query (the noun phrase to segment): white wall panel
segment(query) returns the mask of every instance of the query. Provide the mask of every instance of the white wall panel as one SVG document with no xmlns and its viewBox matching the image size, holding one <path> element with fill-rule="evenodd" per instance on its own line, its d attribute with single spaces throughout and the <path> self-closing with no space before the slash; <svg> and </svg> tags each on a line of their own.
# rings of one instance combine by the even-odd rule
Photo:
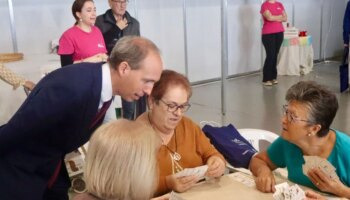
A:
<svg viewBox="0 0 350 200">
<path fill-rule="evenodd" d="M 261 24 L 260 5 L 261 7 L 260 1 L 254 0 L 237 0 L 233 1 L 229 1 L 228 10 L 228 55 L 229 65 L 228 74 L 230 75 L 244 73 L 246 72 L 259 70 L 261 67 L 262 46 L 261 39 Z"/>
<path fill-rule="evenodd" d="M 190 81 L 200 81 L 220 77 L 221 71 L 221 0 L 129 0 L 128 11 L 140 21 L 142 35 L 154 41 L 161 49 L 166 68 L 185 73 L 185 36 L 187 36 L 188 64 L 188 73 Z M 71 11 L 72 0 L 13 0 L 18 47 L 18 51 L 26 55 L 37 54 L 45 54 L 49 52 L 50 41 L 60 37 L 63 32 L 74 24 L 74 20 Z M 261 42 L 261 21 L 260 10 L 261 0 L 227 0 L 228 4 L 227 16 L 228 38 L 228 74 L 232 75 L 259 70 L 262 65 L 264 52 Z M 290 23 L 298 28 L 307 30 L 309 34 L 313 36 L 313 45 L 316 59 L 332 57 L 342 51 L 342 22 L 347 0 L 279 0 L 284 4 Z M 10 28 L 10 23 L 7 0 L 0 0 L 0 53 L 13 52 Z M 97 14 L 103 14 L 108 7 L 107 0 L 94 0 L 97 8 Z M 184 34 L 183 2 L 185 1 L 187 6 L 187 32 Z M 324 3 L 322 31 L 321 24 L 322 3 Z M 322 46 L 320 40 L 322 35 Z"/>
<path fill-rule="evenodd" d="M 322 59 L 326 59 L 338 54 L 342 54 L 343 40 L 342 33 L 343 35 L 343 19 L 345 11 L 347 0 L 346 3 L 341 0 L 337 0 L 337 2 L 329 1 L 325 0 L 323 8 L 323 18 L 322 31 L 323 35 L 322 40 L 322 49 L 320 57 Z"/>
<path fill-rule="evenodd" d="M 139 0 L 137 3 L 137 10 L 141 28 L 141 35 L 145 36 L 155 42 L 161 50 L 163 59 L 164 60 L 165 68 L 172 69 L 184 74 L 185 72 L 184 36 L 183 15 L 183 7 L 182 1 L 178 0 L 178 1 L 150 0 L 145 1 Z"/>
<path fill-rule="evenodd" d="M 13 51 L 12 38 L 11 39 L 10 19 L 9 10 L 7 6 L 7 1 L 2 1 L 4 2 L 0 2 L 0 45 L 0 53 L 8 52 L 12 52 Z"/>
<path fill-rule="evenodd" d="M 45 54 L 49 53 L 51 40 L 59 38 L 64 31 L 73 25 L 75 21 L 71 11 L 72 4 L 73 0 L 62 0 L 58 1 L 46 0 L 13 0 L 13 6 L 18 47 L 18 51 L 24 53 L 25 55 L 38 54 Z M 1 0 L 0 5 L 0 9 L 6 12 L 0 12 L 0 16 L 3 17 L 0 23 L 0 30 L 7 29 L 9 33 L 5 32 L 5 36 L 10 33 L 10 29 L 7 0 Z M 12 42 L 10 38 L 3 39 L 2 34 L 1 35 L 1 39 L 0 52 L 12 52 Z M 97 13 L 103 13 L 108 6 L 107 1 L 96 1 L 95 4 L 97 8 Z"/>
<path fill-rule="evenodd" d="M 187 21 L 188 27 L 187 31 L 188 41 L 188 59 L 189 77 L 190 81 L 197 81 L 220 77 L 221 75 L 221 26 L 220 1 L 216 0 L 187 0 Z"/>
<path fill-rule="evenodd" d="M 299 30 L 305 30 L 309 33 L 308 34 L 312 36 L 313 42 L 314 55 L 314 59 L 320 59 L 320 53 L 321 44 L 320 46 L 321 30 L 321 2 L 323 1 L 317 0 L 295 0 L 295 27 L 299 28 Z M 332 1 L 332 3 L 336 3 L 338 1 Z"/>
</svg>

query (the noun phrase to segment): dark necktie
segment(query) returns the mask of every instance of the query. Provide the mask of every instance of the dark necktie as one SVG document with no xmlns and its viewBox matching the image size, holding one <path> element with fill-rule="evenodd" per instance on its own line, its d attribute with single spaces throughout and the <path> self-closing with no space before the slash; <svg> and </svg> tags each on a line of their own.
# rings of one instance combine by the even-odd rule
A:
<svg viewBox="0 0 350 200">
<path fill-rule="evenodd" d="M 62 161 L 61 159 L 55 169 L 54 173 L 53 174 L 50 178 L 48 182 L 48 188 L 51 189 L 57 178 L 59 174 L 62 163 Z"/>
<path fill-rule="evenodd" d="M 104 102 L 101 108 L 98 112 L 94 118 L 92 123 L 91 124 L 90 129 L 94 128 L 98 123 L 99 125 L 99 122 L 101 122 L 106 113 L 107 110 L 110 106 L 113 99 L 113 97 L 111 100 Z"/>
</svg>

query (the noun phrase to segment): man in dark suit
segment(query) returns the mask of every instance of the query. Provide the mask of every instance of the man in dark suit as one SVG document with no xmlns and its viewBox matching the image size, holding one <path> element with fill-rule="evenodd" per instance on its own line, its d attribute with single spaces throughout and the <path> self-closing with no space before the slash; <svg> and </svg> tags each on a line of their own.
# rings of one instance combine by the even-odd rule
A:
<svg viewBox="0 0 350 200">
<path fill-rule="evenodd" d="M 150 94 L 154 84 L 160 77 L 162 70 L 162 62 L 159 51 L 155 44 L 144 38 L 133 36 L 126 36 L 119 40 L 111 53 L 108 63 L 83 63 L 74 65 L 56 70 L 47 75 L 39 82 L 19 109 L 9 121 L 8 123 L 0 127 L 0 200 L 13 200 L 68 199 L 69 178 L 63 161 L 65 154 L 71 152 L 87 142 L 95 129 L 101 124 L 105 110 L 113 95 L 119 95 L 129 101 L 137 100 L 146 94 Z"/>
<path fill-rule="evenodd" d="M 95 25 L 100 29 L 103 35 L 107 50 L 109 55 L 112 49 L 116 43 L 120 38 L 124 36 L 133 35 L 140 36 L 140 24 L 138 20 L 131 16 L 127 9 L 128 0 L 107 0 L 110 8 L 103 14 L 97 16 Z M 122 99 L 122 114 L 123 118 L 132 120 L 141 114 L 146 111 L 146 97 L 141 97 L 138 101 L 130 102 Z"/>
</svg>

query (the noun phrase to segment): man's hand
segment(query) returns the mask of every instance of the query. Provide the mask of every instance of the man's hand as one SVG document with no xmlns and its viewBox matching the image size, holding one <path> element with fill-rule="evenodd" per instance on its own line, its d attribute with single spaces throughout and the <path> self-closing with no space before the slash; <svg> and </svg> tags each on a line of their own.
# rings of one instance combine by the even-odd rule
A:
<svg viewBox="0 0 350 200">
<path fill-rule="evenodd" d="M 116 24 L 119 28 L 121 30 L 125 29 L 128 25 L 128 22 L 126 18 L 125 18 L 121 20 L 118 20 Z"/>
</svg>

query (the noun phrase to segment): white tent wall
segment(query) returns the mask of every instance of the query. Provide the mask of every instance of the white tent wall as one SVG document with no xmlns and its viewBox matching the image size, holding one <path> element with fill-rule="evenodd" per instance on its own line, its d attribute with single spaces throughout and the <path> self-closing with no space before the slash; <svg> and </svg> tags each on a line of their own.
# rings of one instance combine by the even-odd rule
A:
<svg viewBox="0 0 350 200">
<path fill-rule="evenodd" d="M 261 68 L 262 58 L 261 28 L 261 19 L 260 10 L 261 2 L 256 0 L 237 0 L 233 1 L 228 1 L 228 69 L 228 75 L 240 74 L 247 72 L 256 71 Z"/>
<path fill-rule="evenodd" d="M 130 0 L 128 7 L 130 13 L 140 20 L 141 26 L 141 34 L 152 40 L 161 48 L 166 68 L 173 69 L 188 75 L 191 82 L 201 81 L 220 77 L 222 64 L 221 33 L 221 5 L 222 1 L 218 0 Z M 34 54 L 49 54 L 50 40 L 59 38 L 64 31 L 74 24 L 74 20 L 71 11 L 72 0 L 62 0 L 58 1 L 50 0 L 12 0 L 14 14 L 18 51 L 23 53 L 27 56 Z M 260 10 L 261 0 L 227 0 L 228 62 L 228 75 L 236 75 L 259 70 L 263 64 L 264 52 L 261 42 L 261 21 Z M 315 55 L 314 59 L 323 59 L 339 55 L 342 49 L 342 22 L 347 1 L 341 0 L 281 0 L 286 9 L 290 23 L 298 28 L 307 30 L 309 34 L 313 36 L 313 44 Z M 11 33 L 11 25 L 9 15 L 8 0 L 0 0 L 0 53 L 13 52 L 13 47 Z M 108 6 L 107 0 L 95 0 L 98 15 L 104 13 Z"/>
<path fill-rule="evenodd" d="M 0 53 L 3 52 L 12 52 L 13 50 L 13 46 L 11 38 L 11 31 L 10 16 L 7 1 L 3 0 L 1 0 L 0 3 L 0 18 L 3 20 L 0 20 Z"/>
<path fill-rule="evenodd" d="M 314 52 L 314 59 L 320 59 L 320 50 L 321 46 L 320 42 L 321 38 L 321 33 L 322 11 L 322 0 L 295 0 L 295 26 L 299 28 L 299 30 L 307 30 L 309 35 L 312 35 L 313 44 Z M 339 29 L 339 36 L 341 33 L 342 29 Z M 325 25 L 325 21 L 324 20 L 323 25 Z M 323 8 L 326 10 L 326 7 Z M 324 35 L 323 33 L 322 36 Z"/>
<path fill-rule="evenodd" d="M 320 54 L 320 58 L 322 61 L 335 55 L 341 55 L 343 51 L 343 36 L 342 38 L 343 32 L 343 18 L 345 13 L 346 5 L 348 1 L 344 2 L 340 0 L 335 3 L 332 1 L 327 0 L 323 0 L 324 2 L 323 7 L 322 38 L 322 42 L 320 42 L 321 46 Z"/>
<path fill-rule="evenodd" d="M 161 50 L 162 55 L 167 69 L 172 69 L 185 74 L 185 55 L 184 51 L 185 45 L 184 29 L 183 4 L 181 0 L 174 1 L 154 0 L 149 0 L 145 1 L 137 0 L 137 11 L 138 15 L 137 17 L 140 23 L 141 35 L 146 37 L 150 39 L 156 43 Z"/>
</svg>

